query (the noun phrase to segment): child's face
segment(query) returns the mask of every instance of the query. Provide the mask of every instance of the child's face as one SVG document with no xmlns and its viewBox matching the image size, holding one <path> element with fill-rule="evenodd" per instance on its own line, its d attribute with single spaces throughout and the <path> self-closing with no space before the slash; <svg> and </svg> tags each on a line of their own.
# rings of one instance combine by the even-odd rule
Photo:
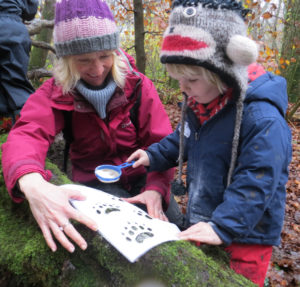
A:
<svg viewBox="0 0 300 287">
<path fill-rule="evenodd" d="M 105 80 L 107 76 L 110 72 L 112 68 L 113 64 L 113 55 L 111 51 L 98 51 L 100 52 L 87 53 L 89 54 L 74 55 L 74 62 L 75 68 L 79 73 L 81 78 L 87 83 L 93 86 L 100 86 Z"/>
<path fill-rule="evenodd" d="M 187 77 L 185 76 L 173 75 L 169 72 L 170 76 L 175 79 L 178 80 L 180 87 L 181 91 L 186 93 L 188 97 L 192 97 L 193 99 L 199 103 L 204 104 L 210 103 L 213 100 L 220 94 L 218 87 L 210 83 L 200 75 L 191 76 Z"/>
</svg>

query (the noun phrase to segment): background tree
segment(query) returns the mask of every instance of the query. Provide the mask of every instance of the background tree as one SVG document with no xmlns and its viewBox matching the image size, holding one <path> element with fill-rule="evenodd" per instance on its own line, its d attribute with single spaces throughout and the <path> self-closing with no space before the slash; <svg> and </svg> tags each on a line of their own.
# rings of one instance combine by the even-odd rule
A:
<svg viewBox="0 0 300 287">
<path fill-rule="evenodd" d="M 133 0 L 134 6 L 134 21 L 135 41 L 136 63 L 138 70 L 144 74 L 145 74 L 146 60 L 145 50 L 144 43 L 145 34 L 144 33 L 144 16 L 143 1 L 141 0 Z"/>
<path fill-rule="evenodd" d="M 291 118 L 299 106 L 299 62 L 300 64 L 299 53 L 299 30 L 299 14 L 300 0 L 244 0 L 244 4 L 253 11 L 248 16 L 250 36 L 260 44 L 260 49 L 258 62 L 264 66 L 266 70 L 270 71 L 276 74 L 281 74 L 287 79 L 289 98 L 290 102 L 298 102 L 290 109 L 289 116 Z M 137 66 L 141 72 L 145 73 L 152 81 L 154 81 L 164 103 L 176 100 L 180 97 L 176 84 L 170 80 L 159 60 L 159 55 L 163 32 L 167 25 L 168 15 L 171 5 L 171 0 L 162 1 L 154 0 L 107 0 L 111 7 L 121 32 L 122 47 L 133 56 L 136 58 Z M 44 57 L 35 53 L 35 49 L 33 49 L 32 58 L 30 67 L 34 67 L 38 66 L 43 67 L 45 63 Z M 49 12 L 44 12 L 44 10 L 52 9 L 54 0 L 45 0 L 44 5 L 41 6 L 44 21 L 52 16 L 46 16 Z M 45 37 L 43 41 L 48 42 L 48 47 L 54 49 L 49 45 L 52 32 L 47 31 L 48 37 Z M 34 40 L 33 44 L 41 43 L 43 42 Z M 40 65 L 36 64 L 38 61 L 41 61 Z M 43 76 L 43 73 L 38 74 Z M 42 53 L 46 54 L 44 50 Z"/>
<path fill-rule="evenodd" d="M 280 62 L 280 66 L 282 75 L 288 80 L 288 84 L 287 88 L 290 101 L 295 103 L 288 113 L 288 118 L 291 119 L 300 105 L 300 0 L 288 0 L 286 4 L 284 34 L 282 42 L 282 46 Z"/>
<path fill-rule="evenodd" d="M 53 28 L 48 28 L 46 29 L 42 29 L 41 32 L 36 35 L 33 39 L 33 45 L 34 45 L 32 49 L 31 54 L 29 66 L 29 70 L 45 67 L 48 54 L 48 49 L 38 44 L 43 43 L 51 43 L 52 38 Z M 40 20 L 41 19 L 49 20 L 53 20 L 54 18 L 55 4 L 55 0 L 45 0 L 40 3 L 41 16 Z M 38 83 L 34 83 L 35 87 Z M 47 68 L 51 68 L 51 65 L 50 67 Z"/>
</svg>

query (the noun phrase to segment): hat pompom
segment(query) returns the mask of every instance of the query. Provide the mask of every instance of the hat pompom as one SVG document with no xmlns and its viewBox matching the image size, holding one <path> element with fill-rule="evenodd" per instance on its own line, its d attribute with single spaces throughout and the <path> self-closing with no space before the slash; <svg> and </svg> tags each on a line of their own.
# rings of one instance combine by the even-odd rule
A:
<svg viewBox="0 0 300 287">
<path fill-rule="evenodd" d="M 247 66 L 256 61 L 258 54 L 258 47 L 256 43 L 254 41 L 247 37 L 239 35 L 235 35 L 230 38 L 230 39 L 228 44 L 226 48 L 226 52 L 229 58 L 235 63 L 241 65 Z"/>
</svg>

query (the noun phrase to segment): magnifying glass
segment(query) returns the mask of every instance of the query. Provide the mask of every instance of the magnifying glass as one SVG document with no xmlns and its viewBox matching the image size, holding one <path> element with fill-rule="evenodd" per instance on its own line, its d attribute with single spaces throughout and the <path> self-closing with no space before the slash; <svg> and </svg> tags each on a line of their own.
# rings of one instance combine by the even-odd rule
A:
<svg viewBox="0 0 300 287">
<path fill-rule="evenodd" d="M 120 165 L 114 166 L 116 165 L 101 165 L 96 167 L 95 170 L 95 174 L 98 180 L 104 183 L 111 183 L 116 182 L 119 180 L 122 173 L 122 168 L 128 167 L 133 165 L 136 162 L 134 161 L 130 161 L 132 162 L 127 162 Z"/>
</svg>

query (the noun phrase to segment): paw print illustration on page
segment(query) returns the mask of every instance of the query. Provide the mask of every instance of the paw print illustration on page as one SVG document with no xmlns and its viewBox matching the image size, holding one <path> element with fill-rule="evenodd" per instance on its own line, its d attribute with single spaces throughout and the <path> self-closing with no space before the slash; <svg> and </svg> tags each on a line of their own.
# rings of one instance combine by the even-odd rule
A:
<svg viewBox="0 0 300 287">
<path fill-rule="evenodd" d="M 86 196 L 86 200 L 82 201 L 72 200 L 71 203 L 74 207 L 95 220 L 98 226 L 98 233 L 101 235 L 131 262 L 135 262 L 138 258 L 154 247 L 164 242 L 178 240 L 177 235 L 180 231 L 176 225 L 171 223 L 152 218 L 146 212 L 134 205 L 124 201 L 121 199 L 99 190 L 83 186 L 73 185 L 65 185 L 63 187 L 80 190 Z"/>
</svg>

